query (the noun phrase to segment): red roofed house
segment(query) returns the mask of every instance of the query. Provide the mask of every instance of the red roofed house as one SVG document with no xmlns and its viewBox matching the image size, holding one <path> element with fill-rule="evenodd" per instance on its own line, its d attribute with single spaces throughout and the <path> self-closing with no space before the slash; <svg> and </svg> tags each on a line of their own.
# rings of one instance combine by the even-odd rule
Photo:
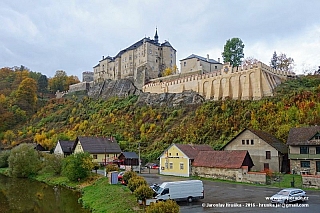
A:
<svg viewBox="0 0 320 213">
<path fill-rule="evenodd" d="M 159 158 L 160 158 L 160 174 L 168 175 L 183 176 L 187 177 L 191 176 L 191 165 L 193 161 L 197 155 L 200 151 L 213 151 L 213 149 L 208 145 L 204 145 L 182 144 L 172 144 L 165 150 Z"/>
<path fill-rule="evenodd" d="M 228 151 L 200 151 L 197 155 L 192 164 L 192 174 L 195 176 L 207 177 L 217 179 L 223 179 L 242 182 L 244 177 L 247 173 L 254 165 L 252 160 L 248 152 L 244 150 L 232 150 Z"/>
</svg>

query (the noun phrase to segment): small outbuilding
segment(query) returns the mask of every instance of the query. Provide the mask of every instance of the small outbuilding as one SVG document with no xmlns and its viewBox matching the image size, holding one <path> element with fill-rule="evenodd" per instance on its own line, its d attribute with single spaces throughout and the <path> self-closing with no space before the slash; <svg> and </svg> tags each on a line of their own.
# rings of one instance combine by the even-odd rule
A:
<svg viewBox="0 0 320 213">
<path fill-rule="evenodd" d="M 123 165 L 128 166 L 138 166 L 139 164 L 139 159 L 138 155 L 134 152 L 122 152 L 119 156 L 118 158 L 120 163 Z"/>
</svg>

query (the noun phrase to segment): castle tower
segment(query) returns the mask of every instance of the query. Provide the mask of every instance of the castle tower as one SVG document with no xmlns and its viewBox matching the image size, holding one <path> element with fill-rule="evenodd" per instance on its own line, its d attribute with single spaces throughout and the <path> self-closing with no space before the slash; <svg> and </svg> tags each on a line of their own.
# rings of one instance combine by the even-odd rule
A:
<svg viewBox="0 0 320 213">
<path fill-rule="evenodd" d="M 158 43 L 158 39 L 157 28 L 156 29 L 155 36 L 154 35 L 154 40 L 157 44 Z"/>
</svg>

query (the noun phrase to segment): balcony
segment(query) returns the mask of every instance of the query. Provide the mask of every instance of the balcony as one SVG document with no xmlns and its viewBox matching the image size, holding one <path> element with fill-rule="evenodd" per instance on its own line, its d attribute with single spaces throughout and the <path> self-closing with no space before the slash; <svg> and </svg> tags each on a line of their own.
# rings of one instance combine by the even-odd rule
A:
<svg viewBox="0 0 320 213">
<path fill-rule="evenodd" d="M 288 155 L 289 159 L 320 159 L 320 154 L 290 154 Z"/>
</svg>

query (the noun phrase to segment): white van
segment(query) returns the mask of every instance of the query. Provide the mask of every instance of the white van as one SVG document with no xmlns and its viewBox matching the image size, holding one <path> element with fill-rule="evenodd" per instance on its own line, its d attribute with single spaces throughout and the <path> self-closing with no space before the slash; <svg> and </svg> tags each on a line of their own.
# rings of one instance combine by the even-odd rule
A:
<svg viewBox="0 0 320 213">
<path fill-rule="evenodd" d="M 189 202 L 191 202 L 196 199 L 203 199 L 204 197 L 204 193 L 203 182 L 200 180 L 191 180 L 187 181 L 165 182 L 160 185 L 154 187 L 153 190 L 158 194 L 154 197 L 158 200 L 165 200 L 170 199 L 178 201 L 185 200 Z"/>
</svg>

